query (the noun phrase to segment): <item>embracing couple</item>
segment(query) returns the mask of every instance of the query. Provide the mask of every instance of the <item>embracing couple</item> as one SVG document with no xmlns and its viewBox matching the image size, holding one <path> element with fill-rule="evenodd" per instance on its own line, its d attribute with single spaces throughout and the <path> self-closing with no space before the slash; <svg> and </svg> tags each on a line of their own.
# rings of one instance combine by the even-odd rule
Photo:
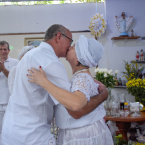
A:
<svg viewBox="0 0 145 145">
<path fill-rule="evenodd" d="M 43 42 L 36 48 L 30 51 L 22 58 L 17 67 L 13 90 L 8 105 L 4 119 L 2 134 L 2 141 L 3 145 L 80 145 L 113 145 L 112 136 L 104 120 L 105 112 L 102 102 L 106 100 L 108 95 L 106 87 L 99 82 L 95 82 L 89 71 L 89 68 L 96 67 L 103 54 L 103 47 L 96 39 L 89 39 L 82 35 L 80 36 L 78 41 L 72 47 L 72 35 L 69 29 L 61 25 L 55 24 L 48 28 L 45 34 L 44 42 Z M 63 64 L 59 60 L 60 57 L 65 57 L 72 67 L 73 75 L 71 81 L 69 82 L 67 74 Z M 57 141 L 56 141 L 51 133 L 51 123 L 54 116 L 55 118 L 57 127 L 59 127 L 59 131 Z"/>
</svg>

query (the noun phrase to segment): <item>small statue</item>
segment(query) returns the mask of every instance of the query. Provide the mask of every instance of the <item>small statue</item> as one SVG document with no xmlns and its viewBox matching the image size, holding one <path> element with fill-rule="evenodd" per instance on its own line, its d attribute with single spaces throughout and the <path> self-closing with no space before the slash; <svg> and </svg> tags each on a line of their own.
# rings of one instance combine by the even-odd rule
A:
<svg viewBox="0 0 145 145">
<path fill-rule="evenodd" d="M 133 20 L 133 16 L 127 17 L 125 16 L 125 12 L 122 12 L 121 16 L 119 19 L 118 16 L 115 16 L 115 22 L 117 27 L 120 32 L 120 36 L 124 37 L 122 36 L 128 36 L 127 32 L 131 25 Z"/>
<path fill-rule="evenodd" d="M 140 60 L 139 59 L 139 51 L 137 51 L 136 54 L 136 61 Z"/>
<path fill-rule="evenodd" d="M 132 28 L 131 33 L 131 37 L 134 37 L 134 32 Z"/>
<path fill-rule="evenodd" d="M 144 53 L 142 48 L 141 50 L 140 61 L 143 61 L 144 59 Z"/>
</svg>

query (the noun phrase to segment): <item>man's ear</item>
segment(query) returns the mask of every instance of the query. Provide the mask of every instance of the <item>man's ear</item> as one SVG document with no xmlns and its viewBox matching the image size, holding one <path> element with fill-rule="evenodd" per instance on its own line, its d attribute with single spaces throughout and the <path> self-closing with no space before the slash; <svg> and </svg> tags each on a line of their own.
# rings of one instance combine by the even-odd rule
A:
<svg viewBox="0 0 145 145">
<path fill-rule="evenodd" d="M 58 44 L 58 40 L 59 41 L 61 37 L 61 33 L 59 31 L 56 35 L 56 41 Z"/>
<path fill-rule="evenodd" d="M 59 32 L 58 31 L 55 37 L 55 40 L 57 44 L 60 42 L 61 37 L 61 33 Z"/>
</svg>

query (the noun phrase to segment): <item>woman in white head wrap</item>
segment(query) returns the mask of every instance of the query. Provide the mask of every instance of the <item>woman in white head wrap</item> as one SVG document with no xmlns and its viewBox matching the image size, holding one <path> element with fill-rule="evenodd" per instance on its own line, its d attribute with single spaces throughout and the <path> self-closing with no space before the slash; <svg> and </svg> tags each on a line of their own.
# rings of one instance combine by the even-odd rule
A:
<svg viewBox="0 0 145 145">
<path fill-rule="evenodd" d="M 8 85 L 10 94 L 11 96 L 13 88 L 15 76 L 17 66 L 14 66 L 10 71 L 8 77 Z M 20 61 L 25 54 L 30 50 L 34 48 L 34 46 L 24 46 L 20 52 L 18 56 L 18 60 Z"/>
<path fill-rule="evenodd" d="M 103 104 L 100 104 L 95 110 L 84 116 L 80 118 L 76 116 L 76 120 L 72 117 L 74 112 L 67 109 L 71 109 L 71 104 L 72 100 L 64 99 L 63 98 L 72 96 L 70 95 L 84 96 L 83 99 L 89 101 L 91 97 L 98 94 L 98 89 L 99 85 L 94 80 L 89 71 L 89 68 L 97 66 L 98 62 L 101 58 L 103 53 L 103 47 L 101 43 L 94 39 L 87 39 L 85 36 L 81 35 L 79 39 L 74 46 L 70 47 L 67 53 L 66 59 L 70 64 L 72 68 L 73 74 L 71 81 L 71 93 L 66 93 L 66 91 L 56 87 L 49 82 L 45 76 L 45 74 L 40 66 L 39 71 L 33 68 L 29 71 L 30 75 L 27 76 L 31 79 L 29 81 L 39 85 L 49 92 L 54 98 L 58 100 L 61 104 L 57 105 L 55 113 L 55 118 L 56 124 L 59 128 L 59 131 L 57 141 L 57 145 L 113 145 L 112 137 L 110 132 L 108 128 L 103 119 L 106 113 L 104 109 Z M 58 94 L 63 94 L 60 99 Z M 64 103 L 68 101 L 69 105 Z"/>
</svg>

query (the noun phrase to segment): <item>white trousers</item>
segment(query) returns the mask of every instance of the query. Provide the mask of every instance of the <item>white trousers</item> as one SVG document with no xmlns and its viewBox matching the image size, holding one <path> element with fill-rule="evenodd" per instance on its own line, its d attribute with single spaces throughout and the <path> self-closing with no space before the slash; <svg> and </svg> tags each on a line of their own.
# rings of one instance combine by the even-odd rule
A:
<svg viewBox="0 0 145 145">
<path fill-rule="evenodd" d="M 3 121 L 3 118 L 6 110 L 7 104 L 0 104 L 0 133 L 1 135 Z"/>
</svg>

